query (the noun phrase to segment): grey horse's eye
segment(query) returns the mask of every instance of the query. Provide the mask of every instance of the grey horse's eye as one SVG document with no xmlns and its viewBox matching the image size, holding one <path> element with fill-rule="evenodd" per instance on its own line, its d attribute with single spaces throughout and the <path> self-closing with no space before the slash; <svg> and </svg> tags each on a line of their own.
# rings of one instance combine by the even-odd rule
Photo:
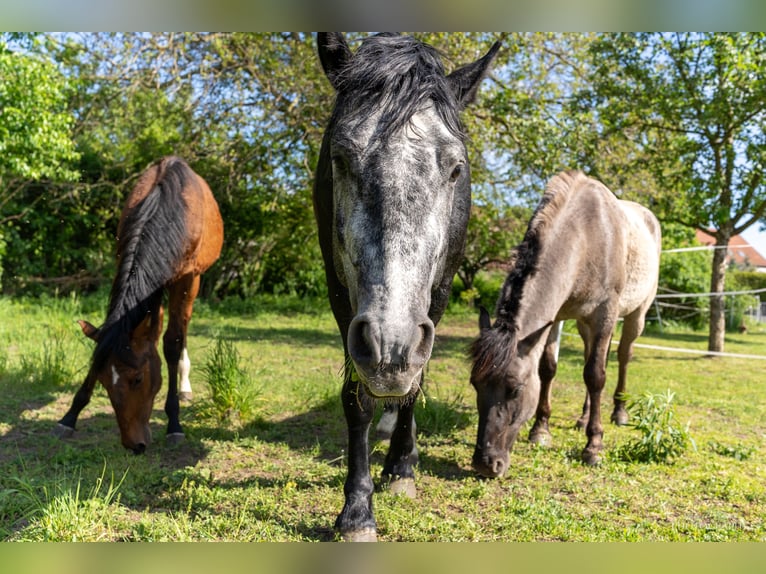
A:
<svg viewBox="0 0 766 574">
<path fill-rule="evenodd" d="M 453 169 L 450 175 L 450 182 L 454 182 L 459 178 L 462 173 L 463 169 L 463 164 L 457 164 Z"/>
</svg>

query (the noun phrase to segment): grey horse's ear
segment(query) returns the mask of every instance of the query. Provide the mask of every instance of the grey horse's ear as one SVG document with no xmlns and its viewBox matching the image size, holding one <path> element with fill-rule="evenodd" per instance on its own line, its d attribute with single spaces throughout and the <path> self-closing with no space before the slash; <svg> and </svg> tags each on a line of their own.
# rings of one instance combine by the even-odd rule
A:
<svg viewBox="0 0 766 574">
<path fill-rule="evenodd" d="M 326 76 L 336 90 L 339 88 L 339 75 L 353 55 L 342 33 L 338 32 L 317 32 L 317 45 L 319 58 Z"/>
<path fill-rule="evenodd" d="M 480 331 L 491 328 L 491 322 L 490 315 L 486 308 L 482 306 L 480 306 L 479 325 Z"/>
<path fill-rule="evenodd" d="M 501 42 L 497 41 L 493 45 L 487 53 L 487 54 L 477 61 L 457 69 L 447 76 L 447 80 L 452 88 L 457 100 L 463 108 L 474 101 L 478 90 L 479 85 L 488 72 L 501 46 Z"/>
</svg>

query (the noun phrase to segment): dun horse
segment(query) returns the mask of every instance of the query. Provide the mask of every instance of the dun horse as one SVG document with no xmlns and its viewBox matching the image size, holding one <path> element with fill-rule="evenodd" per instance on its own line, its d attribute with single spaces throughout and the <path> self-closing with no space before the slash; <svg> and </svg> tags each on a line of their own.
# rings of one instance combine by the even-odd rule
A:
<svg viewBox="0 0 766 574">
<path fill-rule="evenodd" d="M 438 52 L 412 38 L 385 34 L 366 38 L 354 54 L 341 34 L 321 33 L 317 37 L 320 62 L 336 93 L 335 106 L 321 145 L 314 190 L 314 203 L 331 304 L 343 341 L 346 358 L 342 399 L 348 429 L 349 455 L 344 507 L 334 524 L 346 540 L 376 540 L 376 525 L 372 508 L 373 481 L 370 475 L 368 433 L 377 398 L 400 406 L 381 476 L 391 489 L 414 497 L 415 431 L 412 410 L 423 379 L 423 369 L 431 354 L 435 328 L 447 304 L 452 281 L 463 252 L 466 227 L 470 209 L 470 176 L 464 134 L 458 114 L 473 98 L 500 46 L 496 43 L 484 57 L 445 76 Z"/>
<path fill-rule="evenodd" d="M 112 286 L 106 320 L 99 329 L 85 321 L 78 321 L 85 335 L 96 341 L 89 371 L 70 408 L 57 427 L 59 436 L 66 437 L 73 434 L 79 414 L 89 402 L 97 380 L 105 387 L 115 412 L 123 445 L 137 454 L 142 453 L 151 440 L 149 421 L 155 397 L 161 385 L 161 363 L 157 349 L 163 322 L 162 302 L 164 291 L 168 292 L 168 326 L 163 339 L 163 350 L 168 370 L 168 391 L 164 409 L 168 417 L 167 439 L 174 443 L 183 439 L 183 431 L 179 421 L 178 377 L 180 373 L 182 393 L 191 393 L 189 378 L 190 363 L 186 347 L 187 330 L 202 274 L 218 259 L 223 242 L 223 225 L 217 204 L 207 184 L 179 157 L 167 157 L 154 164 L 142 174 L 127 200 L 118 226 L 117 273 Z"/>
<path fill-rule="evenodd" d="M 471 383 L 476 388 L 479 424 L 472 466 L 486 477 L 502 476 L 507 469 L 509 453 L 522 425 L 535 414 L 529 440 L 540 443 L 549 441 L 550 387 L 557 368 L 557 339 L 560 320 L 575 319 L 585 346 L 585 365 L 583 373 L 587 394 L 580 425 L 584 424 L 588 440 L 581 459 L 590 466 L 599 463 L 602 449 L 601 396 L 610 341 L 618 318 L 625 318 L 617 354 L 619 365 L 612 421 L 622 425 L 628 421 L 621 394 L 625 391 L 627 367 L 634 342 L 643 330 L 645 314 L 652 302 L 657 288 L 661 240 L 659 222 L 649 210 L 635 203 L 616 199 L 603 184 L 578 172 L 566 172 L 553 177 L 529 225 L 523 241 L 515 251 L 513 264 L 498 298 L 495 325 L 489 326 L 489 316 L 482 315 L 480 337 L 471 345 L 472 364 Z"/>
</svg>

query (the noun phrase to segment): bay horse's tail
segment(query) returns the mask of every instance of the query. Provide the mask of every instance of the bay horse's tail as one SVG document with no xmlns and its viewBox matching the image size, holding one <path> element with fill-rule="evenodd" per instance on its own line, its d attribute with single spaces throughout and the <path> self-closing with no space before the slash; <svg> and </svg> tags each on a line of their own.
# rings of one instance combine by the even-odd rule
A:
<svg viewBox="0 0 766 574">
<path fill-rule="evenodd" d="M 126 352 L 130 334 L 151 312 L 156 317 L 162 302 L 164 284 L 172 279 L 188 245 L 186 225 L 187 206 L 183 196 L 184 187 L 194 181 L 195 174 L 181 158 L 168 157 L 151 166 L 141 177 L 132 194 L 146 194 L 134 207 L 124 210 L 118 230 L 117 271 L 111 290 L 107 317 L 100 331 L 97 345 L 93 355 L 93 367 L 100 371 L 112 351 L 129 364 L 131 354 Z"/>
</svg>

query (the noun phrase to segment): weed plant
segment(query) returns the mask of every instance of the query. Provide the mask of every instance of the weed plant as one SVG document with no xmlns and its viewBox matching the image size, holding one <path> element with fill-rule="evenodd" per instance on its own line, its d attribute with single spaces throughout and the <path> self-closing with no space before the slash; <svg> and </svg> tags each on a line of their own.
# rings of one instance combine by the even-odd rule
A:
<svg viewBox="0 0 766 574">
<path fill-rule="evenodd" d="M 646 393 L 638 397 L 626 396 L 628 413 L 631 421 L 628 425 L 641 433 L 640 438 L 632 440 L 618 448 L 616 452 L 617 457 L 628 462 L 659 463 L 672 463 L 691 446 L 697 448 L 689 432 L 689 424 L 679 427 L 675 420 L 675 412 L 672 404 L 675 394 L 668 389 L 665 393 Z"/>
</svg>

